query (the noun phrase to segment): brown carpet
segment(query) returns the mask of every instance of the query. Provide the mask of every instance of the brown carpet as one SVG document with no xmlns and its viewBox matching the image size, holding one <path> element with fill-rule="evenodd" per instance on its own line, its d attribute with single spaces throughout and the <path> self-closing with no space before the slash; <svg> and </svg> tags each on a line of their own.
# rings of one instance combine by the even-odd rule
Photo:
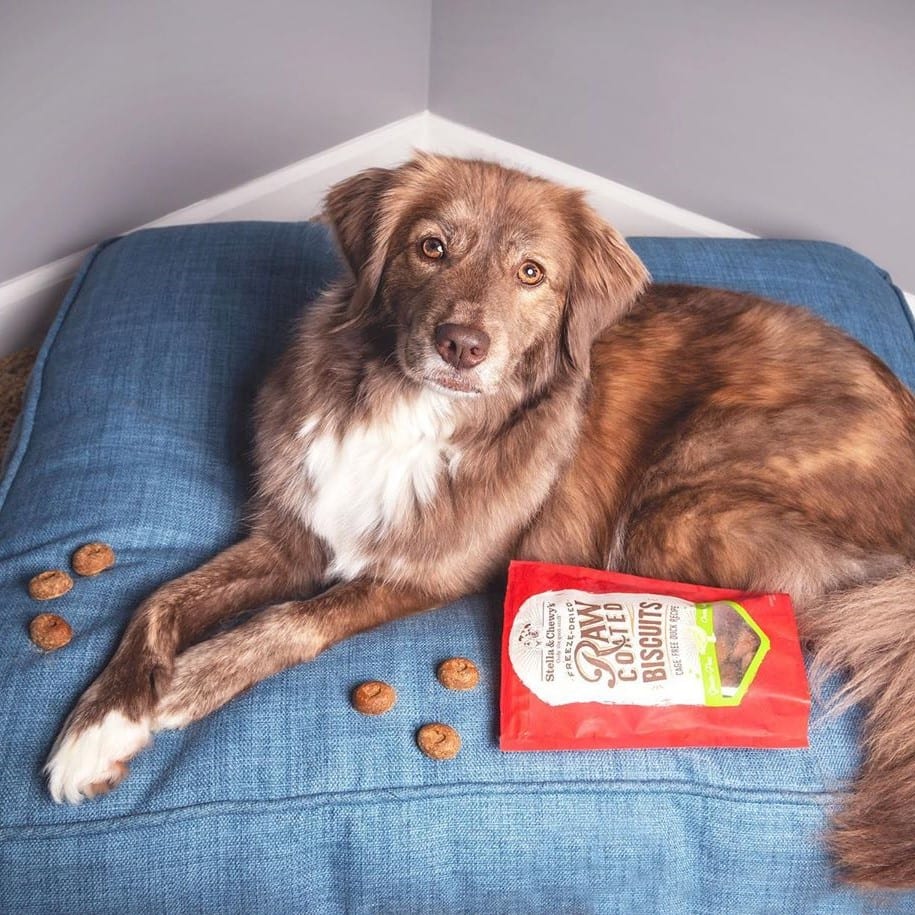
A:
<svg viewBox="0 0 915 915">
<path fill-rule="evenodd" d="M 0 359 L 0 455 L 4 453 L 10 433 L 21 408 L 23 392 L 38 351 L 36 347 L 20 350 Z"/>
</svg>

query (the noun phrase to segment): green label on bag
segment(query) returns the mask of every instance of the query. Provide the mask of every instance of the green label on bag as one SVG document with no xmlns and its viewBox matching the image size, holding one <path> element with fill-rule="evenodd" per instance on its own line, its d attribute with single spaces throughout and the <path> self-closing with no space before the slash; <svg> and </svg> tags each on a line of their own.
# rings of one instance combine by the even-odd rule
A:
<svg viewBox="0 0 915 915">
<path fill-rule="evenodd" d="M 741 605 L 733 601 L 696 604 L 696 625 L 700 635 L 700 670 L 705 696 L 705 704 L 709 706 L 735 706 L 740 703 L 770 647 L 770 640 Z"/>
</svg>

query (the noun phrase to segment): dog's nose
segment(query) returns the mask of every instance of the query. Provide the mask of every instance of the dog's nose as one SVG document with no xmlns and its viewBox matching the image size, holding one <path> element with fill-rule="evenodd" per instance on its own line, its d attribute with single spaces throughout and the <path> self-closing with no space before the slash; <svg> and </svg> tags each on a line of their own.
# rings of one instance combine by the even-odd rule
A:
<svg viewBox="0 0 915 915">
<path fill-rule="evenodd" d="M 482 362 L 487 356 L 490 344 L 490 338 L 483 330 L 466 325 L 446 323 L 437 326 L 435 332 L 435 346 L 444 361 L 459 369 L 471 368 Z"/>
</svg>

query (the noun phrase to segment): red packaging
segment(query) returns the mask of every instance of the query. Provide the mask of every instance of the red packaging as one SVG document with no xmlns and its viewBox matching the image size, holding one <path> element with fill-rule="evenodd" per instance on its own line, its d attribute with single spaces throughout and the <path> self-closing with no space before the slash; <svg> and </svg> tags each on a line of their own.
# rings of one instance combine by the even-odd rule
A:
<svg viewBox="0 0 915 915">
<path fill-rule="evenodd" d="M 518 561 L 510 564 L 505 604 L 501 694 L 501 749 L 530 750 L 707 746 L 773 748 L 806 747 L 810 697 L 791 601 L 786 594 L 763 594 L 677 583 L 591 569 Z"/>
</svg>

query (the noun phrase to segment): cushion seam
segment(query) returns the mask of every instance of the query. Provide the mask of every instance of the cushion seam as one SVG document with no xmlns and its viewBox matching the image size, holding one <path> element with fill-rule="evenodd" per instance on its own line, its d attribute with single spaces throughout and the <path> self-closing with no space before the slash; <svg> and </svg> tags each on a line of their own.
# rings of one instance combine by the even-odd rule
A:
<svg viewBox="0 0 915 915">
<path fill-rule="evenodd" d="M 8 497 L 30 445 L 43 386 L 45 368 L 51 351 L 65 320 L 83 287 L 84 282 L 95 259 L 102 250 L 118 239 L 114 238 L 103 241 L 95 246 L 85 259 L 75 277 L 42 344 L 30 377 L 27 397 L 21 409 L 21 425 L 12 450 L 9 455 L 4 475 L 0 482 L 0 514 L 4 510 Z"/>
<path fill-rule="evenodd" d="M 173 821 L 234 814 L 264 815 L 281 811 L 306 810 L 310 807 L 360 807 L 446 798 L 473 792 L 479 797 L 555 794 L 585 796 L 592 795 L 609 796 L 606 782 L 547 781 L 534 784 L 510 782 L 506 783 L 470 782 L 438 787 L 387 786 L 382 788 L 337 792 L 327 792 L 270 799 L 206 802 L 139 814 L 126 814 L 101 820 L 59 824 L 11 825 L 0 828 L 0 840 L 62 838 L 72 834 L 86 835 L 143 828 Z M 818 807 L 834 798 L 829 791 L 807 792 L 782 790 L 776 794 L 744 788 L 716 790 L 713 786 L 699 786 L 676 780 L 648 780 L 637 785 L 612 784 L 612 793 L 629 795 L 652 791 L 653 796 L 662 796 L 652 789 L 673 788 L 671 794 L 731 802 L 798 807 Z"/>
</svg>

